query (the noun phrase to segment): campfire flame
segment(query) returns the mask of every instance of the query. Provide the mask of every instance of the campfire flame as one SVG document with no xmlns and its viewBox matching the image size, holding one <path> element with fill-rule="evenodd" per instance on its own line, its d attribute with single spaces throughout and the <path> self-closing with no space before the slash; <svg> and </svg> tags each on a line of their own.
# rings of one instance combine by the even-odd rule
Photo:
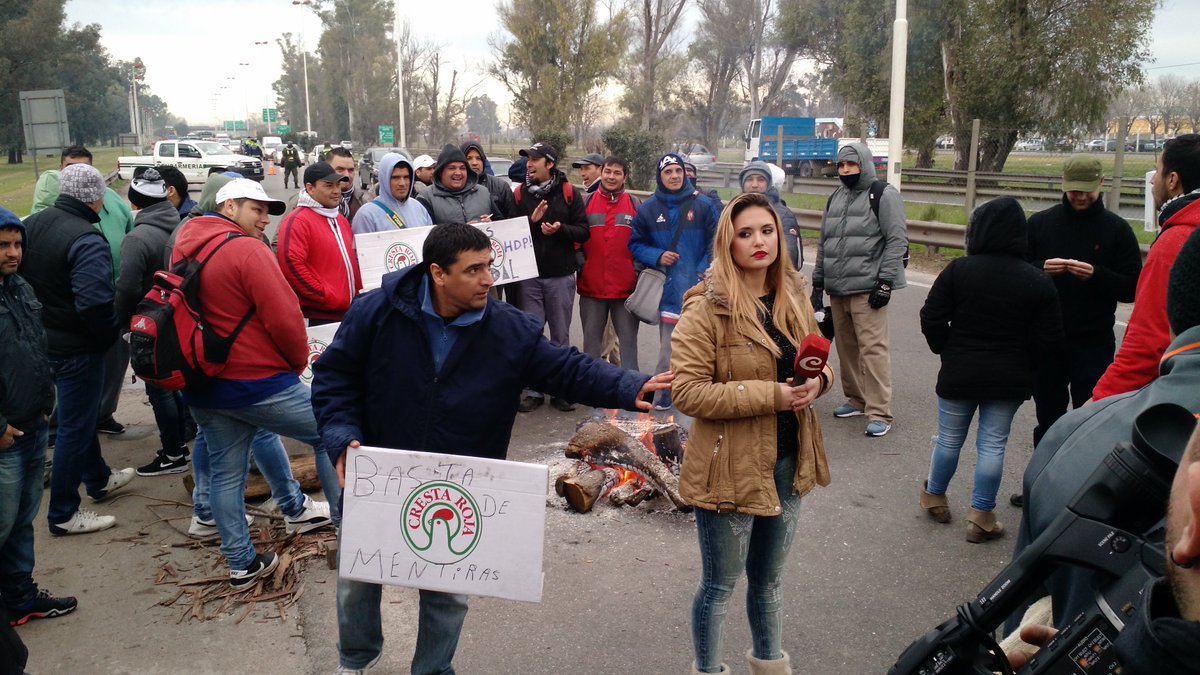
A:
<svg viewBox="0 0 1200 675">
<path fill-rule="evenodd" d="M 653 433 L 661 427 L 674 424 L 674 414 L 663 418 L 656 417 L 648 413 L 639 413 L 631 418 L 625 418 L 619 417 L 619 411 L 615 409 L 604 409 L 604 421 L 636 438 L 653 454 L 657 456 L 658 452 L 653 442 Z M 647 479 L 639 473 L 621 466 L 610 466 L 618 473 L 618 480 L 604 493 L 606 495 L 616 489 L 632 483 L 638 488 L 646 484 Z M 606 467 L 592 464 L 593 469 L 602 469 Z"/>
</svg>

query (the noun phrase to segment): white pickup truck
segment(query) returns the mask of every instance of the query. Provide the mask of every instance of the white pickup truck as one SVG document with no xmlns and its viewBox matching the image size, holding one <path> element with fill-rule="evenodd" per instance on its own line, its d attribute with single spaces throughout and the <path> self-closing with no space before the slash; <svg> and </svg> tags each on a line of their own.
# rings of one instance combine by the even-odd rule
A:
<svg viewBox="0 0 1200 675">
<path fill-rule="evenodd" d="M 262 161 L 257 158 L 233 153 L 218 143 L 211 141 L 189 139 L 160 141 L 155 143 L 152 155 L 118 157 L 117 163 L 118 177 L 123 180 L 132 180 L 134 172 L 140 168 L 160 166 L 175 166 L 182 172 L 190 183 L 204 183 L 211 173 L 229 170 L 235 171 L 250 179 L 261 181 L 264 176 Z"/>
</svg>

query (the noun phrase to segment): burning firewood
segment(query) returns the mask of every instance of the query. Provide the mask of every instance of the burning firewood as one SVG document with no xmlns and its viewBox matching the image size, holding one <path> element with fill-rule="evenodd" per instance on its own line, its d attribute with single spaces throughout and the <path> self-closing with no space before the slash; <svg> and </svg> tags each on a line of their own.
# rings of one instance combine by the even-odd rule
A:
<svg viewBox="0 0 1200 675">
<path fill-rule="evenodd" d="M 631 481 L 612 490 L 609 494 L 609 502 L 616 506 L 634 506 L 649 498 L 655 494 L 654 488 L 639 481 Z"/>
<path fill-rule="evenodd" d="M 597 500 L 616 484 L 618 477 L 618 471 L 610 466 L 597 469 L 591 469 L 562 481 L 562 494 L 572 508 L 581 513 L 586 513 L 591 510 Z"/>
<path fill-rule="evenodd" d="M 605 466 L 620 467 L 639 474 L 647 479 L 681 511 L 690 511 L 690 507 L 678 493 L 678 479 L 666 465 L 641 442 L 622 430 L 602 421 L 590 420 L 582 423 L 568 443 L 565 452 L 566 456 L 580 460 L 594 466 Z"/>
</svg>

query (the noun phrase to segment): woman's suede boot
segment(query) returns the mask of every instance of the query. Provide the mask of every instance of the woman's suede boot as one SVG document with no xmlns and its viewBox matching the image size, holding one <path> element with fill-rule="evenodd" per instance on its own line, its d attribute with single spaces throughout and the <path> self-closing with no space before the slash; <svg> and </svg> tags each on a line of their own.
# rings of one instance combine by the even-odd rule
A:
<svg viewBox="0 0 1200 675">
<path fill-rule="evenodd" d="M 947 523 L 951 521 L 951 516 L 946 495 L 933 495 L 927 491 L 927 481 L 923 483 L 920 498 L 920 506 L 924 509 L 931 519 L 939 523 Z"/>
<path fill-rule="evenodd" d="M 782 652 L 782 658 L 773 660 L 764 660 L 753 657 L 753 650 L 749 650 L 746 655 L 750 668 L 751 675 L 791 675 L 790 658 L 786 652 Z"/>
<path fill-rule="evenodd" d="M 1000 538 L 1004 533 L 1004 527 L 996 520 L 994 512 L 985 512 L 971 509 L 967 517 L 967 528 L 966 541 L 973 543 L 979 543 Z"/>
<path fill-rule="evenodd" d="M 707 674 L 702 672 L 697 669 L 695 662 L 693 662 L 691 671 L 691 675 L 729 675 L 731 671 L 729 669 L 727 665 L 723 663 L 720 665 L 720 669 L 717 674 Z"/>
</svg>

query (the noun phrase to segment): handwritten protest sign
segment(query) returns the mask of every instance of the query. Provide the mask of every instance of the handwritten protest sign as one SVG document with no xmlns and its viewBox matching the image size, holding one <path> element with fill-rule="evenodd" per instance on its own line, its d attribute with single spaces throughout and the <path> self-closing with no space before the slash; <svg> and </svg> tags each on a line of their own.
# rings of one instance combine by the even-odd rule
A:
<svg viewBox="0 0 1200 675">
<path fill-rule="evenodd" d="M 313 377 L 312 366 L 332 341 L 340 323 L 336 323 L 307 328 L 308 342 L 308 362 L 300 377 L 303 384 L 311 386 Z"/>
<path fill-rule="evenodd" d="M 390 230 L 382 232 L 355 235 L 355 243 L 364 290 L 379 288 L 383 275 L 421 262 L 422 246 L 432 227 L 422 227 Z M 539 276 L 527 217 L 521 217 L 487 223 L 474 224 L 491 238 L 493 254 L 492 273 L 496 286 Z"/>
<path fill-rule="evenodd" d="M 370 582 L 473 595 L 483 595 L 536 602 L 541 600 L 543 584 L 542 564 L 545 522 L 545 496 L 549 470 L 543 465 L 369 447 L 348 450 L 339 564 L 340 577 Z"/>
</svg>

